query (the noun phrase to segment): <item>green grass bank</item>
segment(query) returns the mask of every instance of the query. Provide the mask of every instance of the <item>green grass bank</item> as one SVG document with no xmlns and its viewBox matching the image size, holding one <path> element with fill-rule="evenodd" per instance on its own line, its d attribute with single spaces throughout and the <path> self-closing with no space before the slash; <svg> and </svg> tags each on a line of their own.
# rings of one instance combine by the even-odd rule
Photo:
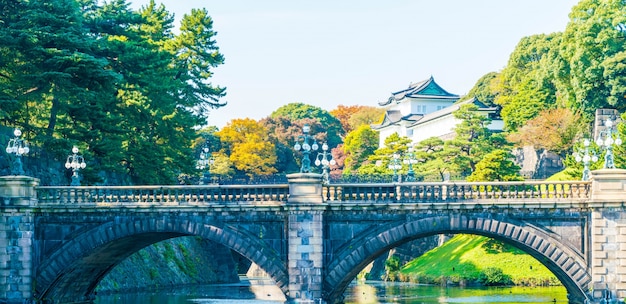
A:
<svg viewBox="0 0 626 304">
<path fill-rule="evenodd" d="M 452 284 L 467 285 L 471 284 L 492 285 L 550 286 L 560 285 L 558 279 L 543 265 L 533 257 L 512 246 L 483 236 L 459 234 L 442 245 L 411 261 L 396 271 L 388 268 L 388 279 L 407 282 L 437 284 Z"/>
</svg>

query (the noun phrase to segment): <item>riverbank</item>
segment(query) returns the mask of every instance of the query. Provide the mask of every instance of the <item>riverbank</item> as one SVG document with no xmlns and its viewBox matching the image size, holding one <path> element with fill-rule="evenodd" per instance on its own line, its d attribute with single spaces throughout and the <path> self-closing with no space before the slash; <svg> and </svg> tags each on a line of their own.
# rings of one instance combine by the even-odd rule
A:
<svg viewBox="0 0 626 304">
<path fill-rule="evenodd" d="M 440 246 L 409 262 L 396 271 L 390 271 L 387 278 L 392 281 L 446 285 L 477 285 L 492 286 L 505 285 L 528 286 L 557 286 L 561 285 L 556 276 L 537 260 L 524 252 L 512 246 L 487 237 L 473 235 L 459 234 Z"/>
</svg>

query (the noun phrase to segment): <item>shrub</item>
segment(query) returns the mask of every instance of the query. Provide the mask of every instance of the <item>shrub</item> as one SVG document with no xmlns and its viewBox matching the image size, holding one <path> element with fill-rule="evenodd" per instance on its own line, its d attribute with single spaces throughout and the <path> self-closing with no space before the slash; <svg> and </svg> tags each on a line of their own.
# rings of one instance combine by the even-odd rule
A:
<svg viewBox="0 0 626 304">
<path fill-rule="evenodd" d="M 502 269 L 493 267 L 488 267 L 483 270 L 480 274 L 479 278 L 479 282 L 484 285 L 489 286 L 495 286 L 510 285 L 512 282 L 510 276 L 503 273 Z"/>
</svg>

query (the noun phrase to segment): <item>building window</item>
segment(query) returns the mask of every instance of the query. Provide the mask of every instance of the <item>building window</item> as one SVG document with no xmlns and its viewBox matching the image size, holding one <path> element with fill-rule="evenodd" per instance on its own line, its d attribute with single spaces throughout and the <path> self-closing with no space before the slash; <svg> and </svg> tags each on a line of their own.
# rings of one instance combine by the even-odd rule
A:
<svg viewBox="0 0 626 304">
<path fill-rule="evenodd" d="M 426 105 L 417 105 L 417 109 L 416 110 L 417 114 L 425 114 L 426 112 Z"/>
<path fill-rule="evenodd" d="M 406 135 L 407 137 L 411 137 L 413 134 L 413 129 L 407 129 L 406 131 Z"/>
<path fill-rule="evenodd" d="M 445 106 L 437 106 L 437 111 L 441 110 L 447 107 Z"/>
</svg>

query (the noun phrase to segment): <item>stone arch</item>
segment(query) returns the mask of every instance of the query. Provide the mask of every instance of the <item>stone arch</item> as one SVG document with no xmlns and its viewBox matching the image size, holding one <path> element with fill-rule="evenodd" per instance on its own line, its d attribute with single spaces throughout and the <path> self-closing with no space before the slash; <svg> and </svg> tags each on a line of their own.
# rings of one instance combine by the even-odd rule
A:
<svg viewBox="0 0 626 304">
<path fill-rule="evenodd" d="M 343 294 L 348 285 L 363 268 L 383 253 L 408 241 L 437 234 L 456 233 L 464 233 L 482 235 L 503 241 L 519 248 L 537 259 L 555 274 L 568 291 L 568 296 L 573 303 L 582 303 L 587 299 L 588 285 L 591 280 L 587 265 L 583 257 L 576 251 L 563 242 L 558 235 L 542 230 L 532 225 L 503 217 L 497 218 L 488 215 L 464 214 L 439 215 L 400 223 L 391 224 L 361 236 L 344 245 L 333 257 L 332 261 L 329 261 L 323 284 L 323 297 L 330 303 L 336 303 L 342 300 Z"/>
<path fill-rule="evenodd" d="M 126 221 L 110 221 L 86 231 L 65 243 L 47 257 L 37 269 L 34 294 L 36 299 L 45 303 L 54 303 L 69 300 L 74 301 L 93 300 L 93 292 L 98 283 L 109 271 L 125 258 L 146 246 L 171 238 L 183 236 L 199 236 L 226 246 L 254 262 L 268 274 L 285 294 L 288 290 L 288 275 L 283 261 L 277 252 L 256 236 L 220 222 L 208 222 L 198 219 L 170 216 L 155 218 L 133 218 Z"/>
</svg>

